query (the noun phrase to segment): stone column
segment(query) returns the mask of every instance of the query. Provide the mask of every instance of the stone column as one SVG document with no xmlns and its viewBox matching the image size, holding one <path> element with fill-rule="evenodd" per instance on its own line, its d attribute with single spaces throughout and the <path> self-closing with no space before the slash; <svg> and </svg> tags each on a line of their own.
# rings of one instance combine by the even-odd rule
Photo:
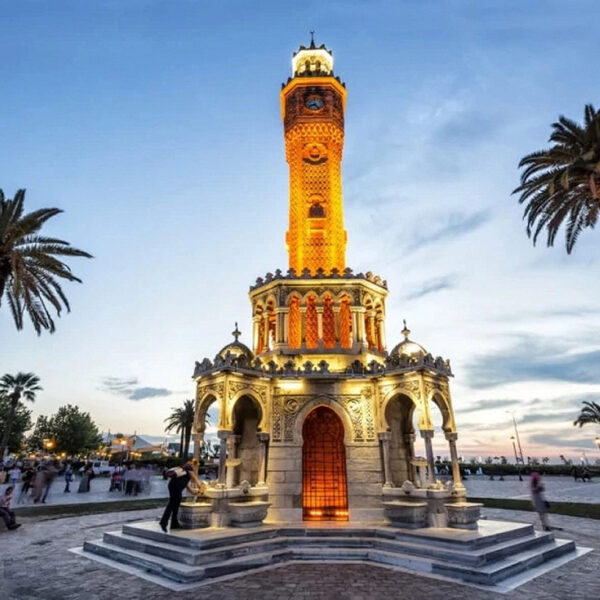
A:
<svg viewBox="0 0 600 600">
<path fill-rule="evenodd" d="M 263 318 L 263 346 L 264 350 L 269 350 L 269 313 L 266 309 Z"/>
<path fill-rule="evenodd" d="M 204 431 L 200 431 L 195 433 L 194 440 L 194 460 L 196 461 L 194 470 L 197 477 L 198 475 L 199 469 L 200 453 L 201 447 L 203 443 L 204 437 Z"/>
<path fill-rule="evenodd" d="M 321 306 L 317 306 L 316 309 L 317 315 L 318 333 L 318 337 L 319 343 L 321 343 L 323 338 L 323 307 Z"/>
<path fill-rule="evenodd" d="M 429 475 L 428 479 L 429 483 L 435 483 L 435 465 L 432 444 L 432 439 L 434 434 L 434 430 L 420 430 L 421 436 L 424 440 L 426 451 L 426 459 L 427 457 Z"/>
<path fill-rule="evenodd" d="M 261 432 L 258 433 L 258 437 L 260 445 L 259 454 L 258 486 L 262 486 L 266 485 L 267 467 L 267 447 L 270 435 L 267 433 Z"/>
<path fill-rule="evenodd" d="M 358 315 L 357 311 L 352 308 L 351 307 L 352 330 L 351 342 L 353 346 L 353 344 L 360 341 L 359 337 L 358 328 Z"/>
<path fill-rule="evenodd" d="M 252 336 L 253 344 L 253 349 L 256 353 L 256 351 L 259 345 L 259 333 L 260 329 L 259 325 L 261 318 L 260 316 L 254 316 L 253 319 L 253 338 Z"/>
<path fill-rule="evenodd" d="M 236 453 L 236 445 L 242 437 L 232 434 L 227 437 L 226 443 L 227 449 L 227 459 L 229 463 L 227 468 L 226 479 L 226 486 L 228 489 L 234 487 L 235 467 L 232 463 L 237 458 Z"/>
<path fill-rule="evenodd" d="M 365 320 L 364 318 L 366 310 L 364 307 L 360 307 L 356 310 L 357 326 L 358 341 L 362 347 L 366 347 L 367 343 L 365 337 Z"/>
<path fill-rule="evenodd" d="M 377 337 L 375 327 L 375 311 L 371 309 L 368 313 L 368 327 L 367 340 L 369 348 L 377 346 Z"/>
<path fill-rule="evenodd" d="M 462 482 L 461 477 L 456 444 L 457 436 L 457 432 L 445 432 L 445 436 L 449 444 L 450 455 L 451 459 L 454 489 L 458 491 L 463 491 L 465 488 Z"/>
<path fill-rule="evenodd" d="M 403 435 L 406 451 L 408 467 L 409 476 L 409 480 L 415 484 L 416 484 L 417 480 L 417 475 L 415 467 L 411 462 L 414 457 L 414 444 L 417 436 L 413 433 Z"/>
<path fill-rule="evenodd" d="M 286 341 L 284 337 L 284 327 L 285 313 L 285 309 L 279 307 L 275 309 L 276 321 L 276 329 L 274 342 L 277 349 Z"/>
<path fill-rule="evenodd" d="M 219 462 L 218 483 L 220 487 L 224 487 L 226 482 L 226 470 L 227 448 L 227 439 L 233 432 L 226 430 L 219 430 L 217 434 L 220 441 Z"/>
<path fill-rule="evenodd" d="M 379 334 L 379 338 L 381 346 L 379 350 L 384 351 L 386 346 L 385 329 L 385 323 L 383 318 L 380 318 L 377 323 L 377 327 Z"/>
<path fill-rule="evenodd" d="M 383 487 L 387 488 L 394 487 L 391 471 L 390 456 L 390 451 L 389 447 L 391 438 L 391 432 L 379 432 L 379 439 L 381 443 L 382 449 L 383 458 L 384 476 L 384 483 Z"/>
</svg>

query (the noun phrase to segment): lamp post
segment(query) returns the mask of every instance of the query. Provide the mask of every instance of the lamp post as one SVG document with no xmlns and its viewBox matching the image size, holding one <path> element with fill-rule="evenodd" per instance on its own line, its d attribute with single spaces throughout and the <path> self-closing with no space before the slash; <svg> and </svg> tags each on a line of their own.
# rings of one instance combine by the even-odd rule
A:
<svg viewBox="0 0 600 600">
<path fill-rule="evenodd" d="M 522 449 L 519 434 L 516 420 L 513 412 L 511 411 L 505 411 L 510 414 L 511 414 L 515 431 L 516 439 L 519 450 L 520 459 L 522 464 L 524 465 L 524 461 Z"/>
<path fill-rule="evenodd" d="M 515 459 L 516 464 L 518 473 L 519 481 L 523 481 L 521 470 L 519 464 L 519 458 L 517 452 L 515 441 L 516 440 L 515 436 L 511 436 L 510 438 L 512 442 Z"/>
</svg>

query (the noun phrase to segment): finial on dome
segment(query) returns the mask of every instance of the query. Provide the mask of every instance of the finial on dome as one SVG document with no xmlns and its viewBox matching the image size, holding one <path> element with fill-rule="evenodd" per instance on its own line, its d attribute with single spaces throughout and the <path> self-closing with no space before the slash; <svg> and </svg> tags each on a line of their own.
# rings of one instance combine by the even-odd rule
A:
<svg viewBox="0 0 600 600">
<path fill-rule="evenodd" d="M 237 342 L 239 337 L 241 334 L 241 333 L 238 328 L 238 322 L 235 322 L 235 329 L 232 333 L 235 339 L 235 342 Z"/>
<path fill-rule="evenodd" d="M 316 48 L 314 40 L 314 35 L 315 31 L 313 30 L 312 30 L 309 32 L 311 36 L 311 41 L 310 48 L 312 49 Z"/>
<path fill-rule="evenodd" d="M 403 325 L 404 327 L 402 331 L 401 332 L 405 339 L 406 340 L 408 340 L 411 330 L 408 329 L 405 318 L 404 320 L 403 318 Z"/>
</svg>

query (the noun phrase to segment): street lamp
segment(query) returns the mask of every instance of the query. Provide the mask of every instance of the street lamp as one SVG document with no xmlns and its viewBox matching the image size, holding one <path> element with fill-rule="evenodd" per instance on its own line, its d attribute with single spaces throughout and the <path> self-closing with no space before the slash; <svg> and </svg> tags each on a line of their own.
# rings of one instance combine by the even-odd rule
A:
<svg viewBox="0 0 600 600">
<path fill-rule="evenodd" d="M 518 445 L 520 458 L 522 464 L 524 465 L 524 461 L 522 449 L 516 420 L 513 412 L 507 410 L 506 412 L 510 414 L 512 418 L 515 431 L 516 439 Z"/>
</svg>

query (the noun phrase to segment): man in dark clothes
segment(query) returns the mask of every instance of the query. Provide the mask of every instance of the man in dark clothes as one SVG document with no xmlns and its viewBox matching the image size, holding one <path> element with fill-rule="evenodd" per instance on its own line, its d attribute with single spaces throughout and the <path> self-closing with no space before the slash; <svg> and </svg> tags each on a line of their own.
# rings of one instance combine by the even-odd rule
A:
<svg viewBox="0 0 600 600">
<path fill-rule="evenodd" d="M 166 533 L 169 520 L 171 517 L 171 529 L 177 529 L 181 528 L 178 521 L 178 512 L 182 497 L 183 491 L 187 488 L 189 492 L 193 494 L 195 492 L 188 485 L 191 479 L 198 486 L 199 482 L 194 471 L 193 461 L 186 463 L 180 467 L 171 468 L 167 473 L 169 480 L 168 488 L 169 492 L 169 501 L 167 506 L 160 521 L 160 527 Z"/>
</svg>

